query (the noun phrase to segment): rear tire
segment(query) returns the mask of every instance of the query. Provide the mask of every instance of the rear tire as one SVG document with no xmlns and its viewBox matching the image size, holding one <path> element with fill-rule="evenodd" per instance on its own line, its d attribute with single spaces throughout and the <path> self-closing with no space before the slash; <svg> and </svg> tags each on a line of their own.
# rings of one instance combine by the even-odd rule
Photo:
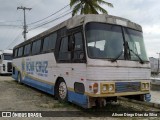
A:
<svg viewBox="0 0 160 120">
<path fill-rule="evenodd" d="M 18 73 L 18 83 L 21 84 L 22 83 L 21 80 L 22 80 L 21 75 L 22 74 Z"/>
<path fill-rule="evenodd" d="M 64 80 L 63 79 L 59 79 L 57 84 L 56 87 L 56 98 L 61 102 L 67 102 L 68 100 L 68 93 L 67 86 Z"/>
</svg>

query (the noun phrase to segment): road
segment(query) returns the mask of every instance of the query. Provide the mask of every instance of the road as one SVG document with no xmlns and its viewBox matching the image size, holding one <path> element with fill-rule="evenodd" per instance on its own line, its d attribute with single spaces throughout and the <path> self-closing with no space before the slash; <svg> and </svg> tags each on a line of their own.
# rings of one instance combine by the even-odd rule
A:
<svg viewBox="0 0 160 120">
<path fill-rule="evenodd" d="M 150 102 L 156 103 L 160 104 L 160 91 L 151 91 L 151 101 Z"/>
</svg>

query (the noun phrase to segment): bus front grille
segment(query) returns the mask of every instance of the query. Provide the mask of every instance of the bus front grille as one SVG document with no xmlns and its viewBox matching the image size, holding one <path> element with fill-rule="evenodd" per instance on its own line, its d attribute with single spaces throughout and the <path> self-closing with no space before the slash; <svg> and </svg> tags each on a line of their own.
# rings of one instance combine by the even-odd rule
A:
<svg viewBox="0 0 160 120">
<path fill-rule="evenodd" d="M 8 62 L 7 66 L 7 70 L 8 72 L 12 72 L 12 63 L 10 62 Z"/>
<path fill-rule="evenodd" d="M 127 92 L 133 92 L 140 91 L 140 89 L 141 85 L 140 87 L 141 83 L 139 82 L 118 82 L 116 83 L 115 84 L 116 90 L 115 91 L 116 93 Z"/>
</svg>

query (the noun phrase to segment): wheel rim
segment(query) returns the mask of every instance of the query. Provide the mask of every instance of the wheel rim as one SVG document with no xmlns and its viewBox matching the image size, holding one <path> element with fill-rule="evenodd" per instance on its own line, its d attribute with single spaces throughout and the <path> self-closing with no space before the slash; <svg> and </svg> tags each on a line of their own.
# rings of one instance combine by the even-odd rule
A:
<svg viewBox="0 0 160 120">
<path fill-rule="evenodd" d="M 60 98 L 64 100 L 66 98 L 67 94 L 67 88 L 65 82 L 61 82 L 59 86 L 59 94 Z"/>
</svg>

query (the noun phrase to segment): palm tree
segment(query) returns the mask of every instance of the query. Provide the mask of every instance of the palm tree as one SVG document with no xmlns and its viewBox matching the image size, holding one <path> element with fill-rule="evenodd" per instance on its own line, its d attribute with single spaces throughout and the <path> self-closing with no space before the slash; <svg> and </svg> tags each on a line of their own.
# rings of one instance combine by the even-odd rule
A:
<svg viewBox="0 0 160 120">
<path fill-rule="evenodd" d="M 109 7 L 113 7 L 114 6 L 110 3 L 103 0 L 70 0 L 70 6 L 73 10 L 72 12 L 72 16 L 73 16 L 79 13 L 82 14 L 99 14 L 99 12 L 103 13 L 108 14 L 108 13 L 105 9 L 100 6 L 101 5 L 103 4 L 109 6 Z"/>
</svg>

